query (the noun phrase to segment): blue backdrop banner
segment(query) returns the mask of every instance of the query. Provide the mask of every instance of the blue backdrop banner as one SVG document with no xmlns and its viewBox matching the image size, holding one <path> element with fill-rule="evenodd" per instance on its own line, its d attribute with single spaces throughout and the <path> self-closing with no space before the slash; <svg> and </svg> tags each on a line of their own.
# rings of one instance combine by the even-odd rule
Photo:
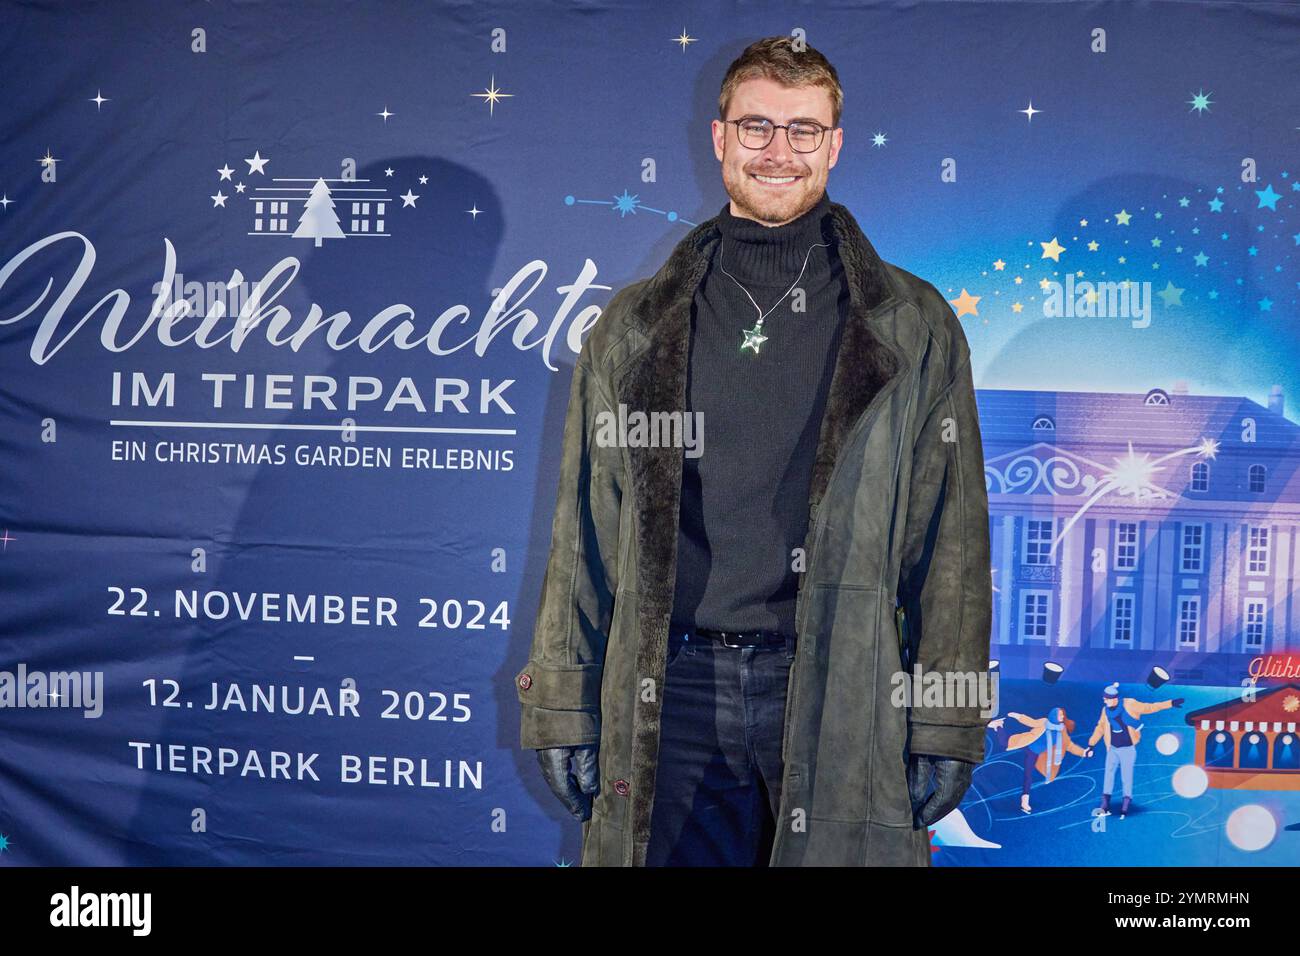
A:
<svg viewBox="0 0 1300 956">
<path fill-rule="evenodd" d="M 1300 323 L 1300 7 L 1291 3 L 613 3 L 0 3 L 0 143 L 0 864 L 572 864 L 581 838 L 519 744 L 514 675 L 527 658 L 556 499 L 561 431 L 576 352 L 614 291 L 657 270 L 678 240 L 727 202 L 708 132 L 725 68 L 755 38 L 797 32 L 835 63 L 845 90 L 843 151 L 828 184 L 885 258 L 934 283 L 960 317 L 973 353 L 990 498 L 998 694 L 989 709 L 988 752 L 961 807 L 931 828 L 935 865 L 1297 864 L 1300 821 Z M 1113 682 L 1141 736 L 1131 763 L 1109 757 L 1101 690 Z M 1132 795 L 1129 814 L 1097 815 L 1103 790 Z"/>
</svg>

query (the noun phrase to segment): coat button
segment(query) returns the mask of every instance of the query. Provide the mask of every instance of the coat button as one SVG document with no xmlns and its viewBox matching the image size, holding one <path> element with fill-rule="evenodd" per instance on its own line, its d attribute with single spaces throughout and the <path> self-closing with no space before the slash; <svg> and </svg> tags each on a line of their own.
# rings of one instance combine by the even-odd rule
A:
<svg viewBox="0 0 1300 956">
<path fill-rule="evenodd" d="M 518 684 L 521 689 L 526 690 L 530 688 L 532 681 L 530 674 L 524 673 L 519 676 L 518 680 Z"/>
<path fill-rule="evenodd" d="M 630 787 L 629 783 L 624 779 L 619 779 L 614 782 L 614 791 L 621 796 L 625 796 L 628 794 Z"/>
</svg>

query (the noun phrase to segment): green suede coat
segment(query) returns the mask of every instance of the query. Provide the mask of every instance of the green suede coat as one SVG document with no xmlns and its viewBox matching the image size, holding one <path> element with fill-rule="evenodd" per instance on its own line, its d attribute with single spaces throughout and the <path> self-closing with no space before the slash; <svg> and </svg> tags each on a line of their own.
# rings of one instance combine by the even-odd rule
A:
<svg viewBox="0 0 1300 956">
<path fill-rule="evenodd" d="M 991 620 L 989 520 L 983 456 L 967 341 L 953 310 L 933 285 L 881 259 L 844 205 L 831 202 L 834 231 L 852 297 L 821 426 L 809 504 L 810 522 L 796 611 L 798 649 L 790 674 L 783 745 L 784 789 L 770 865 L 930 865 L 929 834 L 914 825 L 905 769 L 911 751 L 980 762 L 984 754 L 984 721 L 976 707 L 895 707 L 895 675 L 902 670 L 987 672 Z M 596 442 L 597 413 L 683 411 L 692 300 L 720 237 L 715 218 L 688 232 L 656 275 L 620 289 L 593 326 L 575 364 L 564 431 L 558 500 L 529 660 L 515 678 L 525 749 L 599 743 L 600 790 L 583 831 L 582 865 L 644 866 L 654 797 L 661 694 L 674 583 L 683 451 L 679 445 L 615 447 Z"/>
</svg>

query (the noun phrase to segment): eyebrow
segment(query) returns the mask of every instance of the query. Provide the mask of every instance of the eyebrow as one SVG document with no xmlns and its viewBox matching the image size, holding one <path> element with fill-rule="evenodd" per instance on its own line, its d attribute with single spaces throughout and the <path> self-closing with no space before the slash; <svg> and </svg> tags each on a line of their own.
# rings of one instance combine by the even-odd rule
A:
<svg viewBox="0 0 1300 956">
<path fill-rule="evenodd" d="M 809 116 L 798 116 L 790 119 L 788 122 L 810 122 L 830 128 L 827 124 L 823 123 L 817 118 Z M 764 119 L 770 122 L 770 118 L 756 113 L 748 113 L 743 115 L 740 119 L 753 118 Z"/>
</svg>

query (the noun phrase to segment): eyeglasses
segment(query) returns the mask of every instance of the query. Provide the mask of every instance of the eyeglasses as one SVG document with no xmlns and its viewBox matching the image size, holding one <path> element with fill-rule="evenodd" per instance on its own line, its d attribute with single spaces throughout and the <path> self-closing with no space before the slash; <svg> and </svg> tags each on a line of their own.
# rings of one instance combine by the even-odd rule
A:
<svg viewBox="0 0 1300 956">
<path fill-rule="evenodd" d="M 777 129 L 785 129 L 788 143 L 794 151 L 804 153 L 814 152 L 819 148 L 826 131 L 831 128 L 812 121 L 797 121 L 787 125 L 775 124 L 763 117 L 744 117 L 737 120 L 728 120 L 723 122 L 736 125 L 738 138 L 741 145 L 751 149 L 763 149 L 770 143 Z"/>
</svg>

